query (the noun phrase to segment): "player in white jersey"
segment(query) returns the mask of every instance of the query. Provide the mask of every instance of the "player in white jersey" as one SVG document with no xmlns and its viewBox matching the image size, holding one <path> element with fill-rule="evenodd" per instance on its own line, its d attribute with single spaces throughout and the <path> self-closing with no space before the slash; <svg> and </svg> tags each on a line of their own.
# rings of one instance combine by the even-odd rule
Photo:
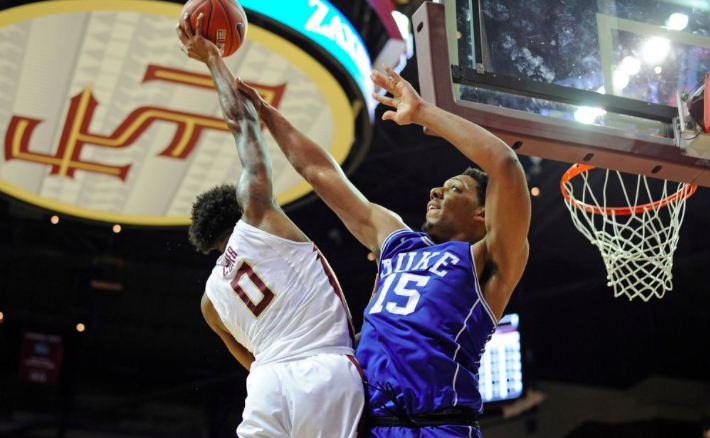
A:
<svg viewBox="0 0 710 438">
<path fill-rule="evenodd" d="M 199 250 L 206 253 L 216 249 L 222 252 L 208 280 L 202 302 L 203 313 L 209 325 L 222 339 L 235 358 L 250 371 L 247 381 L 247 398 L 242 422 L 236 431 L 240 438 L 274 438 L 287 437 L 310 438 L 356 438 L 363 409 L 364 395 L 361 372 L 354 357 L 350 316 L 339 285 L 328 264 L 316 247 L 281 210 L 272 195 L 271 166 L 268 150 L 261 133 L 259 118 L 251 101 L 236 88 L 232 74 L 222 60 L 216 46 L 201 36 L 201 16 L 193 34 L 186 16 L 186 30 L 176 29 L 186 54 L 207 64 L 213 77 L 227 125 L 234 136 L 243 169 L 238 186 L 219 186 L 199 196 L 192 209 L 193 222 L 189 232 L 190 242 Z"/>
</svg>

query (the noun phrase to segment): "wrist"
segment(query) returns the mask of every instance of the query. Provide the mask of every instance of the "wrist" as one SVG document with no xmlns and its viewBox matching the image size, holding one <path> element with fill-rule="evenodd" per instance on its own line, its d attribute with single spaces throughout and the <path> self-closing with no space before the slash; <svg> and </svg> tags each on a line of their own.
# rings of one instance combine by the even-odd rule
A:
<svg viewBox="0 0 710 438">
<path fill-rule="evenodd" d="M 207 56 L 206 63 L 210 66 L 215 66 L 221 60 L 221 56 L 217 47 L 211 44 L 207 50 Z"/>
<path fill-rule="evenodd" d="M 268 125 L 272 120 L 277 111 L 274 107 L 263 101 L 261 108 L 259 112 L 259 116 L 264 123 Z"/>
<path fill-rule="evenodd" d="M 418 106 L 415 110 L 412 117 L 412 122 L 419 125 L 426 127 L 426 122 L 430 119 L 429 115 L 432 110 L 436 109 L 436 106 L 422 99 L 420 101 Z"/>
</svg>

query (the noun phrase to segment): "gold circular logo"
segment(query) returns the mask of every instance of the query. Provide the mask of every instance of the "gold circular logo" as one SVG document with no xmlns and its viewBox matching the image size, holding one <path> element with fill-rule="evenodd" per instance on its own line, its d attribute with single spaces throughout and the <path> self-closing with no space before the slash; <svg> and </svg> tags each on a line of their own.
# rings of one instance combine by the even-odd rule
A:
<svg viewBox="0 0 710 438">
<path fill-rule="evenodd" d="M 181 8 L 178 4 L 154 1 L 72 0 L 36 3 L 0 12 L 0 65 L 4 70 L 0 83 L 0 141 L 5 141 L 0 165 L 0 190 L 14 197 L 51 210 L 85 218 L 110 222 L 150 225 L 187 225 L 192 201 L 200 193 L 222 182 L 237 183 L 241 169 L 234 142 L 223 120 L 216 90 L 204 64 L 184 57 L 173 30 Z M 231 69 L 281 111 L 298 128 L 329 151 L 341 165 L 350 152 L 355 130 L 353 110 L 343 89 L 331 73 L 306 52 L 268 30 L 252 25 L 246 42 L 237 53 L 225 60 Z M 273 163 L 274 194 L 281 205 L 300 199 L 312 190 L 285 159 L 269 132 L 264 131 Z"/>
</svg>

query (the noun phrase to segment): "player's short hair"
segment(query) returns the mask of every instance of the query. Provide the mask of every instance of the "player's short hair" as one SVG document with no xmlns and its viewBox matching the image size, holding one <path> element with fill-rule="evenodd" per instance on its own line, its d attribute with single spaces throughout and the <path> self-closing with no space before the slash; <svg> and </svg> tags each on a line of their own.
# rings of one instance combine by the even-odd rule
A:
<svg viewBox="0 0 710 438">
<path fill-rule="evenodd" d="M 217 247 L 217 243 L 227 235 L 234 227 L 241 217 L 241 211 L 237 202 L 235 185 L 224 184 L 215 187 L 199 195 L 193 204 L 191 214 L 192 222 L 188 231 L 188 237 L 191 244 L 200 252 L 206 254 Z"/>
<path fill-rule="evenodd" d="M 477 168 L 469 167 L 461 174 L 472 178 L 476 181 L 477 185 L 477 195 L 480 206 L 485 206 L 486 197 L 486 193 L 489 177 L 487 173 Z"/>
</svg>

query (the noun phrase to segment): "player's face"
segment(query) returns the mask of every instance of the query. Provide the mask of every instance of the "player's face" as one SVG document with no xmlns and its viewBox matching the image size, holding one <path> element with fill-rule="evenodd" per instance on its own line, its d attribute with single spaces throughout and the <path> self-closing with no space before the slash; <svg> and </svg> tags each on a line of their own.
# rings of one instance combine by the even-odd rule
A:
<svg viewBox="0 0 710 438">
<path fill-rule="evenodd" d="M 427 205 L 426 220 L 422 230 L 426 232 L 436 241 L 441 242 L 451 240 L 471 240 L 473 236 L 478 236 L 484 223 L 483 216 L 483 208 L 479 205 L 477 193 L 477 183 L 473 178 L 463 175 L 458 175 L 446 181 L 443 187 L 433 188 L 430 192 L 430 200 Z"/>
</svg>

